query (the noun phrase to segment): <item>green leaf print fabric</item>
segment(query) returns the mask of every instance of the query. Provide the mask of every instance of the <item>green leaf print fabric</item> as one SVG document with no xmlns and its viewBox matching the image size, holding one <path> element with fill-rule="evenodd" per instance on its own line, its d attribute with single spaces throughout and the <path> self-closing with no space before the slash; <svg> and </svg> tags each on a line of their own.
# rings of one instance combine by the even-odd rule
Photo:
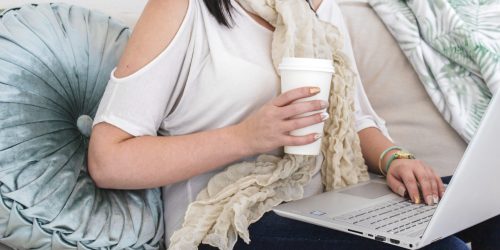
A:
<svg viewBox="0 0 500 250">
<path fill-rule="evenodd" d="M 465 141 L 469 142 L 476 130 L 492 96 L 498 89 L 500 78 L 499 62 L 500 52 L 500 0 L 415 0 L 411 1 L 397 0 L 369 0 L 370 4 L 388 28 L 413 66 L 430 97 L 447 122 L 456 130 Z"/>
</svg>

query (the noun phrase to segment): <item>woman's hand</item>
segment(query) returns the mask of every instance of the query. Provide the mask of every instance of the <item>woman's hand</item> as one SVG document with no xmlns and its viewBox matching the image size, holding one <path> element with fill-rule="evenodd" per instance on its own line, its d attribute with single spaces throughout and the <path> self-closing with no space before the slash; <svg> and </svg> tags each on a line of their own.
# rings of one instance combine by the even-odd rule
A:
<svg viewBox="0 0 500 250">
<path fill-rule="evenodd" d="M 426 204 L 431 205 L 438 203 L 441 197 L 443 196 L 445 189 L 441 179 L 432 168 L 428 166 L 422 161 L 413 159 L 396 159 L 391 164 L 387 176 L 387 182 L 390 188 L 396 193 L 402 196 L 408 195 L 413 202 L 417 204 L 421 202 L 421 193 Z"/>
<path fill-rule="evenodd" d="M 311 134 L 303 136 L 291 136 L 288 132 L 322 122 L 328 118 L 327 112 L 322 112 L 308 116 L 298 117 L 308 112 L 321 110 L 327 108 L 328 102 L 318 100 L 302 102 L 294 102 L 300 99 L 316 95 L 320 92 L 320 88 L 310 87 L 302 87 L 285 92 L 275 98 L 263 106 L 238 125 L 238 134 L 243 137 L 249 147 L 250 152 L 254 154 L 269 152 L 279 147 L 286 146 L 292 146 L 309 144 L 321 138 L 321 134 Z"/>
</svg>

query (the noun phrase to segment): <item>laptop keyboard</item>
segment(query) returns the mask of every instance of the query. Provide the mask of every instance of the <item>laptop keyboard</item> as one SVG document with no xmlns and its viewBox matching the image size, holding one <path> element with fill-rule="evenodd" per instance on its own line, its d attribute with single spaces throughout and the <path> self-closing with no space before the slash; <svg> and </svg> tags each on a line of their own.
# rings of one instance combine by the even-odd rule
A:
<svg viewBox="0 0 500 250">
<path fill-rule="evenodd" d="M 333 219 L 376 230 L 381 230 L 388 233 L 399 234 L 403 234 L 411 236 L 418 236 L 422 233 L 433 214 L 437 205 L 432 206 L 428 206 L 424 204 L 414 204 L 407 200 L 401 200 L 401 198 L 396 198 L 396 199 L 379 204 L 363 209 L 332 218 Z"/>
</svg>

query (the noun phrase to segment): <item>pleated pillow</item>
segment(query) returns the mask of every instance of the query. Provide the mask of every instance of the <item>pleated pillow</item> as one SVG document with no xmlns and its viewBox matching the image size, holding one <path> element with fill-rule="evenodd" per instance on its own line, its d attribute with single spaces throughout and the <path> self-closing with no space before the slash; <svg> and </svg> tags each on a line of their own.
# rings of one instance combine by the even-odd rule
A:
<svg viewBox="0 0 500 250">
<path fill-rule="evenodd" d="M 6 10 L 0 17 L 0 243 L 19 249 L 158 249 L 163 236 L 163 223 L 161 193 L 159 189 L 132 191 L 103 190 L 96 187 L 86 170 L 86 156 L 92 121 L 111 73 L 130 35 L 129 29 L 105 15 L 82 8 L 63 4 L 41 4 Z"/>
</svg>

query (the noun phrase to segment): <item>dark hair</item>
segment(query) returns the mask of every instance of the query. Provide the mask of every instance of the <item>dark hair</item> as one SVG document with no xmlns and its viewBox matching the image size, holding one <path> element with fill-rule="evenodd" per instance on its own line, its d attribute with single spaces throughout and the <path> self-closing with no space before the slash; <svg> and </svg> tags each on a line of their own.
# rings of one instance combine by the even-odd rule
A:
<svg viewBox="0 0 500 250">
<path fill-rule="evenodd" d="M 233 7 L 230 0 L 204 0 L 204 2 L 207 7 L 209 11 L 216 19 L 219 23 L 227 27 L 230 27 L 231 25 L 232 18 L 231 14 L 231 10 Z"/>
<path fill-rule="evenodd" d="M 207 7 L 209 11 L 216 19 L 219 23 L 227 27 L 231 27 L 231 25 L 230 21 L 232 21 L 231 9 L 234 7 L 231 4 L 231 0 L 204 0 L 204 2 Z M 306 0 L 308 3 L 310 8 L 314 11 L 311 0 Z"/>
</svg>

